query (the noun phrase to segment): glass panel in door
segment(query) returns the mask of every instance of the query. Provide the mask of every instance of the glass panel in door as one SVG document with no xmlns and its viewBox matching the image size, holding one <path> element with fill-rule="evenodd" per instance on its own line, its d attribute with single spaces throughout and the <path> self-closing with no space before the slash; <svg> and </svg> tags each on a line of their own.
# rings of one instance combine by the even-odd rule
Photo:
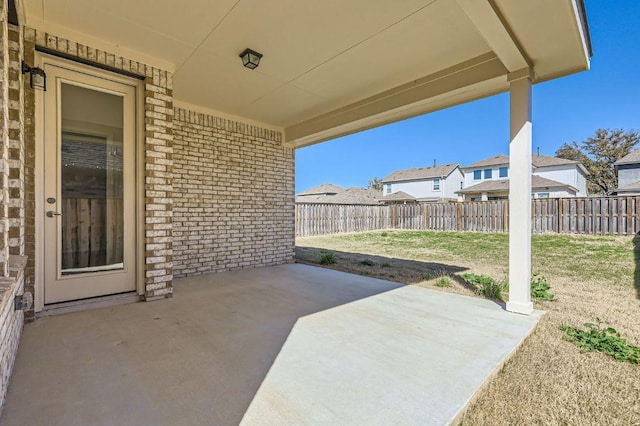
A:
<svg viewBox="0 0 640 426">
<path fill-rule="evenodd" d="M 61 276 L 111 270 L 120 270 L 124 268 L 123 244 L 124 239 L 123 184 L 123 97 L 62 82 L 60 87 L 61 115 L 60 183 L 61 239 L 60 272 Z"/>
</svg>

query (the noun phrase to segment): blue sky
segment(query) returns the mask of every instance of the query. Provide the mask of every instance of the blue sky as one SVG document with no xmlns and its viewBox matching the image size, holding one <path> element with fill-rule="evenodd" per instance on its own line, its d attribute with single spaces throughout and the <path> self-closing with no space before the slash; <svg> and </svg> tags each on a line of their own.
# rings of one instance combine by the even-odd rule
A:
<svg viewBox="0 0 640 426">
<path fill-rule="evenodd" d="M 509 102 L 508 93 L 493 97 L 296 150 L 296 193 L 323 183 L 332 183 L 344 187 L 358 186 L 364 188 L 373 176 L 383 178 L 395 170 L 432 165 L 434 159 L 440 164 L 459 162 L 464 165 L 501 153 L 508 155 L 509 133 Z M 581 141 L 589 137 L 599 128 L 640 129 L 640 0 L 618 0 L 613 2 L 600 0 L 585 0 L 594 54 L 591 61 L 591 70 L 533 86 L 533 148 L 540 147 L 540 154 L 551 155 L 565 142 Z"/>
</svg>

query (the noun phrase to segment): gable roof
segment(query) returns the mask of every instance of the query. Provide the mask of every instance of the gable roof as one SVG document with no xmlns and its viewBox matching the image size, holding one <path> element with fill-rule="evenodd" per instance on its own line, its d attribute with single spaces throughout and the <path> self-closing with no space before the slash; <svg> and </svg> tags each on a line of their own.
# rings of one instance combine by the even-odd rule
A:
<svg viewBox="0 0 640 426">
<path fill-rule="evenodd" d="M 378 201 L 381 197 L 381 192 L 378 190 L 352 187 L 335 194 L 328 194 L 324 193 L 320 194 L 312 194 L 300 196 L 296 199 L 296 203 L 332 204 L 372 205 L 379 205 Z"/>
<path fill-rule="evenodd" d="M 561 158 L 542 155 L 536 154 L 532 154 L 532 164 L 536 167 L 546 167 L 563 165 L 567 165 L 582 164 L 579 162 L 574 160 L 570 160 Z"/>
<path fill-rule="evenodd" d="M 640 149 L 638 149 L 631 152 L 614 163 L 614 165 L 620 165 L 627 164 L 640 163 Z"/>
<path fill-rule="evenodd" d="M 454 163 L 450 164 L 431 167 L 414 168 L 396 171 L 380 181 L 383 183 L 396 182 L 418 180 L 422 180 L 445 177 L 449 176 L 455 169 L 460 167 L 459 163 Z"/>
<path fill-rule="evenodd" d="M 340 193 L 330 197 L 330 203 L 335 204 L 347 204 L 370 205 L 379 205 L 378 201 L 381 197 L 381 192 L 377 190 L 353 187 L 351 187 Z"/>
<path fill-rule="evenodd" d="M 482 160 L 467 166 L 463 167 L 463 169 L 477 168 L 509 164 L 509 157 L 505 155 L 500 154 L 495 156 Z"/>
<path fill-rule="evenodd" d="M 297 196 L 305 196 L 325 194 L 336 194 L 340 193 L 344 191 L 344 189 L 338 186 L 328 183 L 326 183 L 309 189 L 304 191 L 297 194 Z"/>
<path fill-rule="evenodd" d="M 509 179 L 501 179 L 499 180 L 488 180 L 458 191 L 456 193 L 460 194 L 482 192 L 509 192 Z M 536 175 L 532 175 L 532 190 L 547 188 L 568 188 L 577 192 L 577 191 L 573 186 Z"/>
<path fill-rule="evenodd" d="M 543 155 L 537 154 L 532 154 L 532 164 L 535 168 L 568 165 L 576 165 L 583 170 L 586 175 L 587 171 L 581 163 L 577 161 Z M 462 168 L 465 170 L 470 169 L 476 169 L 486 167 L 502 166 L 504 165 L 509 166 L 509 156 L 500 154 L 495 156 L 482 160 Z"/>
<path fill-rule="evenodd" d="M 408 200 L 413 201 L 418 199 L 414 197 L 407 193 L 403 191 L 398 191 L 391 194 L 387 195 L 386 195 L 380 200 L 383 201 L 406 201 Z"/>
</svg>

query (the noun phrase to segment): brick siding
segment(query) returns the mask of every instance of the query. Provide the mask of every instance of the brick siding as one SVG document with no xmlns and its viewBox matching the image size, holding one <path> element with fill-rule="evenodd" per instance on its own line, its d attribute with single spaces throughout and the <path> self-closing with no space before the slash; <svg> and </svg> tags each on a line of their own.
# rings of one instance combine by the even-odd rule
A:
<svg viewBox="0 0 640 426">
<path fill-rule="evenodd" d="M 174 115 L 174 222 L 173 234 L 174 275 L 180 277 L 217 271 L 281 264 L 293 261 L 294 235 L 294 150 L 283 146 L 281 133 L 176 107 Z"/>
<path fill-rule="evenodd" d="M 7 390 L 15 361 L 24 321 L 24 311 L 14 309 L 14 301 L 15 297 L 22 294 L 25 280 L 24 275 L 24 266 L 26 259 L 18 256 L 13 256 L 9 266 L 11 276 L 7 278 L 0 278 L 0 414 L 5 400 Z"/>
<path fill-rule="evenodd" d="M 7 17 L 7 4 L 6 0 L 0 0 L 0 115 L 0 277 L 8 277 L 9 245 L 9 222 L 8 218 L 9 198 L 9 83 L 9 39 Z"/>
</svg>

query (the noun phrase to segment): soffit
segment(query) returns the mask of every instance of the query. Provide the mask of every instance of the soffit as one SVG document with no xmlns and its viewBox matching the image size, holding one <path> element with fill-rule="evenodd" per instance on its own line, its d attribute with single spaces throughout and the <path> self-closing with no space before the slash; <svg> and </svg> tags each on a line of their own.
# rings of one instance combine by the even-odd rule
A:
<svg viewBox="0 0 640 426">
<path fill-rule="evenodd" d="M 24 0 L 28 25 L 82 42 L 101 41 L 115 49 L 123 48 L 174 71 L 174 98 L 179 102 L 252 120 L 285 130 L 285 137 L 300 146 L 508 90 L 507 75 L 513 64 L 532 63 L 538 78 L 542 80 L 588 68 L 588 56 L 585 52 L 574 0 L 486 0 L 500 19 L 487 19 L 487 10 L 467 0 L 377 0 L 374 8 L 370 0 L 281 0 L 277 2 L 258 0 L 192 0 L 185 2 L 162 0 Z M 238 55 L 247 46 L 265 54 L 259 68 L 253 71 L 242 68 Z M 502 21 L 507 30 L 496 27 Z M 527 58 L 516 58 L 521 51 Z"/>
</svg>

